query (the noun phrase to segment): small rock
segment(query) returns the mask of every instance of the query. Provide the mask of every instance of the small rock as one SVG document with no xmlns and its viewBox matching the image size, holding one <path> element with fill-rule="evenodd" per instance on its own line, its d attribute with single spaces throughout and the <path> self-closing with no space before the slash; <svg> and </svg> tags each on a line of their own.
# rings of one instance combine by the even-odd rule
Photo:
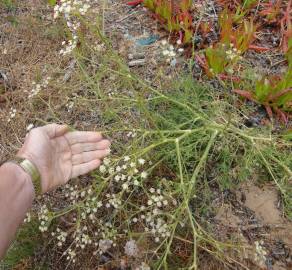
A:
<svg viewBox="0 0 292 270">
<path fill-rule="evenodd" d="M 136 60 L 133 60 L 129 62 L 128 63 L 129 67 L 139 66 L 143 66 L 145 63 L 146 62 L 145 59 L 140 59 Z"/>
<path fill-rule="evenodd" d="M 130 53 L 132 54 L 128 54 L 128 58 L 129 60 L 140 59 L 144 59 L 145 58 L 145 54 L 143 53 L 132 53 L 134 54 Z"/>
</svg>

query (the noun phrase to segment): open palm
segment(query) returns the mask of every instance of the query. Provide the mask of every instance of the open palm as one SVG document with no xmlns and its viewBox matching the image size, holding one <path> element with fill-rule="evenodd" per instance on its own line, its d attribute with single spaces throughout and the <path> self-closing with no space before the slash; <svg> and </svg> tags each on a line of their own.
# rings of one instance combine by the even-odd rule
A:
<svg viewBox="0 0 292 270">
<path fill-rule="evenodd" d="M 23 146 L 19 151 L 17 155 L 21 157 L 29 159 L 39 170 L 41 177 L 42 192 L 46 192 L 58 186 L 66 183 L 70 179 L 87 173 L 95 169 L 101 164 L 101 160 L 110 153 L 110 142 L 102 137 L 101 133 L 93 132 L 87 132 L 77 131 L 69 132 L 67 126 L 54 124 L 50 124 L 42 127 L 31 130 L 27 137 Z"/>
</svg>

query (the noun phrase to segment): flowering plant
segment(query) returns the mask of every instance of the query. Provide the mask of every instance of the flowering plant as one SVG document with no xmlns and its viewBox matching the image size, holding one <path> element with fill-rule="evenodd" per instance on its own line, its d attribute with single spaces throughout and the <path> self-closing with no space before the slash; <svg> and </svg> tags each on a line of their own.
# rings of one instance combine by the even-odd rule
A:
<svg viewBox="0 0 292 270">
<path fill-rule="evenodd" d="M 280 119 L 281 119 L 283 123 L 287 123 L 289 119 L 289 115 L 288 113 L 292 111 L 292 59 L 291 57 L 292 39 L 290 39 L 289 48 L 286 54 L 286 58 L 288 62 L 288 69 L 284 74 L 272 76 L 265 76 L 255 81 L 254 91 L 250 91 L 235 89 L 234 92 L 248 99 L 260 104 L 264 105 L 265 108 L 270 118 L 274 117 L 273 116 L 273 110 Z"/>
<path fill-rule="evenodd" d="M 212 77 L 219 74 L 226 72 L 231 75 L 234 73 L 234 68 L 237 63 L 242 57 L 240 56 L 241 52 L 234 47 L 232 43 L 228 45 L 224 43 L 218 43 L 213 47 L 209 47 L 207 48 L 205 53 L 207 62 L 207 65 L 205 65 L 205 70 L 208 76 Z"/>
</svg>

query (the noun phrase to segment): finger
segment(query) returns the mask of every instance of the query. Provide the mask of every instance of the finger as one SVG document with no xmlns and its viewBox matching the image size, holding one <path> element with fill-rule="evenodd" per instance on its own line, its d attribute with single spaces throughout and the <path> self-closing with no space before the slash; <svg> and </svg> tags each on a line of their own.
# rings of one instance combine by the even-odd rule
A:
<svg viewBox="0 0 292 270">
<path fill-rule="evenodd" d="M 68 133 L 69 127 L 66 125 L 59 125 L 54 123 L 52 124 L 51 124 L 41 127 L 48 135 L 50 139 L 64 135 L 67 131 Z"/>
<path fill-rule="evenodd" d="M 101 162 L 98 158 L 97 160 L 93 160 L 87 163 L 83 163 L 78 165 L 73 166 L 71 177 L 72 178 L 74 178 L 87 173 L 99 167 L 99 166 Z"/>
<path fill-rule="evenodd" d="M 72 160 L 73 165 L 76 165 L 89 162 L 96 159 L 101 159 L 105 157 L 110 153 L 110 149 L 105 149 L 103 150 L 99 150 L 87 152 L 84 152 L 80 154 L 73 155 Z"/>
<path fill-rule="evenodd" d="M 96 143 L 77 143 L 71 146 L 72 155 L 77 154 L 84 152 L 99 150 L 101 150 L 109 148 L 111 143 L 110 142 L 109 140 L 102 140 Z"/>
<path fill-rule="evenodd" d="M 77 143 L 86 143 L 97 142 L 103 139 L 101 133 L 97 132 L 76 131 L 74 131 L 72 132 L 68 132 L 68 133 L 64 135 L 70 144 L 71 145 L 73 145 Z"/>
</svg>

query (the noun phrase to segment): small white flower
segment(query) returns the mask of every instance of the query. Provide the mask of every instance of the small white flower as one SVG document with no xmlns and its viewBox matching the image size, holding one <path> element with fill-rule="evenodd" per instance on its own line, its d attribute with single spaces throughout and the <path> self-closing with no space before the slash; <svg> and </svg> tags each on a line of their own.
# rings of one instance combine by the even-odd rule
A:
<svg viewBox="0 0 292 270">
<path fill-rule="evenodd" d="M 141 158 L 139 160 L 138 158 L 138 162 L 140 165 L 144 165 L 145 164 L 145 160 Z"/>
<path fill-rule="evenodd" d="M 167 45 L 167 39 L 166 41 L 165 39 L 161 41 L 161 43 L 163 46 Z"/>
<path fill-rule="evenodd" d="M 106 172 L 106 168 L 105 165 L 101 165 L 99 168 L 99 170 L 101 173 L 105 173 Z"/>
<path fill-rule="evenodd" d="M 175 57 L 176 55 L 177 54 L 173 51 L 171 51 L 169 55 L 171 57 Z"/>
<path fill-rule="evenodd" d="M 171 53 L 167 50 L 163 50 L 162 53 L 164 56 L 167 56 Z"/>
<path fill-rule="evenodd" d="M 136 163 L 132 162 L 130 164 L 131 169 L 132 167 L 133 169 L 136 165 Z"/>
<path fill-rule="evenodd" d="M 120 175 L 116 175 L 114 178 L 115 181 L 118 182 L 120 181 L 121 177 Z"/>
<path fill-rule="evenodd" d="M 164 206 L 167 206 L 168 205 L 168 201 L 166 200 L 164 200 L 163 203 Z"/>
<path fill-rule="evenodd" d="M 133 183 L 135 186 L 139 186 L 139 181 L 135 179 Z"/>
<path fill-rule="evenodd" d="M 148 175 L 147 172 L 143 171 L 141 174 L 141 178 L 146 179 Z"/>
<path fill-rule="evenodd" d="M 129 156 L 125 156 L 124 159 L 125 163 L 126 162 L 130 160 L 130 157 Z"/>
<path fill-rule="evenodd" d="M 124 190 L 128 190 L 128 184 L 127 183 L 123 183 L 122 187 Z"/>
<path fill-rule="evenodd" d="M 110 159 L 108 158 L 104 158 L 103 160 L 103 164 L 106 166 L 108 166 L 110 163 Z"/>
</svg>

